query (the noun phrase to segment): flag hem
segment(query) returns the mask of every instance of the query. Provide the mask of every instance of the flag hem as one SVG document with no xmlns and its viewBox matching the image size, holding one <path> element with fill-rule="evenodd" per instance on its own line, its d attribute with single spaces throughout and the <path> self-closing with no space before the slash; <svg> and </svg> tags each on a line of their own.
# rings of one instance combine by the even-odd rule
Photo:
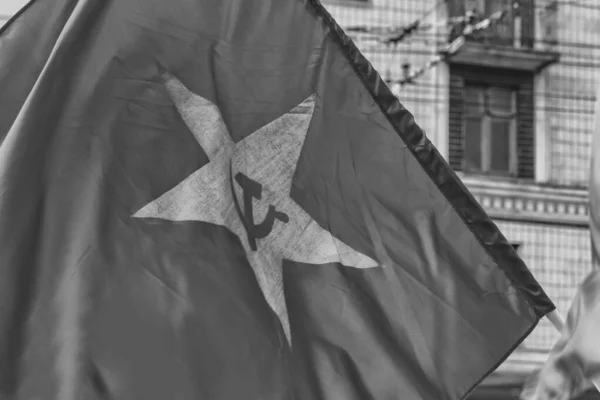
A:
<svg viewBox="0 0 600 400">
<path fill-rule="evenodd" d="M 510 347 L 508 351 L 486 372 L 484 374 L 479 380 L 475 382 L 471 388 L 465 392 L 466 393 L 459 398 L 462 400 L 467 400 L 471 395 L 477 388 L 486 379 L 501 365 L 505 362 L 508 358 L 520 345 L 532 332 L 537 326 L 543 316 L 536 316 L 536 318 L 531 325 L 525 332 L 522 336 L 515 341 L 514 345 Z"/>
<path fill-rule="evenodd" d="M 533 275 L 504 236 L 426 136 L 424 132 L 416 123 L 412 115 L 391 92 L 378 73 L 372 66 L 321 3 L 320 0 L 308 0 L 317 15 L 321 17 L 330 30 L 334 39 L 340 47 L 350 65 L 385 117 L 444 197 L 449 203 L 480 244 L 504 274 L 539 319 L 555 309 L 555 306 L 546 294 Z"/>
</svg>

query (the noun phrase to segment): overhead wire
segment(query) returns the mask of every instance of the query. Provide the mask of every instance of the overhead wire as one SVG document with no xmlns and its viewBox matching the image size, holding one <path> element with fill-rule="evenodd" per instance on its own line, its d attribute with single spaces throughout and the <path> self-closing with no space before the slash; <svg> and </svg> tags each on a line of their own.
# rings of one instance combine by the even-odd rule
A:
<svg viewBox="0 0 600 400">
<path fill-rule="evenodd" d="M 483 31 L 502 20 L 507 13 L 504 11 L 499 11 L 492 14 L 479 22 L 475 22 L 475 13 L 469 12 L 463 17 L 459 19 L 465 25 L 461 33 L 428 61 L 424 65 L 417 69 L 412 71 L 408 68 L 404 64 L 404 77 L 396 81 L 388 80 L 387 84 L 398 84 L 402 86 L 413 83 L 415 79 L 425 74 L 428 70 L 433 68 L 440 63 L 446 60 L 452 55 L 459 51 L 468 38 L 479 32 Z"/>
</svg>

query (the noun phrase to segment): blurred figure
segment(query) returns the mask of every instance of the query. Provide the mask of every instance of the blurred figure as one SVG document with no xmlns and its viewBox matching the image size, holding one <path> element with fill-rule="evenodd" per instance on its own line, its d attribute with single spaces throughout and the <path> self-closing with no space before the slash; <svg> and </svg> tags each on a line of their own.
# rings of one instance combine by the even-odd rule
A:
<svg viewBox="0 0 600 400">
<path fill-rule="evenodd" d="M 579 289 L 574 299 L 561 337 L 552 350 L 548 359 L 541 370 L 536 372 L 529 377 L 520 396 L 521 400 L 565 400 L 573 398 L 594 384 L 598 387 L 600 383 L 600 270 L 595 269 L 588 276 Z"/>
<path fill-rule="evenodd" d="M 551 360 L 549 359 L 546 363 L 541 371 L 537 371 L 531 375 L 525 384 L 520 399 L 523 400 L 567 400 L 572 396 L 581 391 L 578 387 L 576 377 L 570 373 L 568 368 L 563 362 L 559 362 L 555 359 Z"/>
<path fill-rule="evenodd" d="M 575 397 L 590 387 L 600 388 L 600 245 L 600 96 L 597 96 L 594 124 L 592 131 L 592 150 L 590 168 L 589 195 L 590 234 L 592 253 L 592 270 L 581 285 L 574 298 L 559 340 L 551 351 L 548 359 L 541 370 L 532 374 L 525 384 L 520 396 L 521 400 L 566 400 Z"/>
</svg>

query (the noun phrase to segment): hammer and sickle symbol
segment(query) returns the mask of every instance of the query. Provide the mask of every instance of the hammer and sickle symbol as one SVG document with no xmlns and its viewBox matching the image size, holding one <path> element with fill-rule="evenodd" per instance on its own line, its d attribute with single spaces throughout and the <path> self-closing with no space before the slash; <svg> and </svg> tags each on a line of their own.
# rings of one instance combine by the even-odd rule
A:
<svg viewBox="0 0 600 400">
<path fill-rule="evenodd" d="M 289 216 L 282 212 L 278 211 L 274 205 L 270 204 L 265 219 L 260 223 L 256 224 L 254 220 L 253 207 L 253 199 L 261 200 L 263 187 L 260 183 L 253 180 L 239 171 L 235 176 L 235 180 L 239 185 L 243 192 L 243 198 L 244 206 L 243 213 L 237 198 L 233 186 L 233 179 L 230 180 L 232 188 L 233 199 L 236 210 L 245 228 L 250 247 L 253 251 L 257 250 L 256 240 L 267 237 L 273 229 L 276 220 L 286 223 L 289 222 Z"/>
</svg>

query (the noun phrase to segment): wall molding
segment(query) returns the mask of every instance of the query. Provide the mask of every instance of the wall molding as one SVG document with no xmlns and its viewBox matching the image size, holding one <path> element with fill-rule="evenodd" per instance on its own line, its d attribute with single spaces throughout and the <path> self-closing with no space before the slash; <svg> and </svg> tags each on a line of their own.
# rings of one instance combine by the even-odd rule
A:
<svg viewBox="0 0 600 400">
<path fill-rule="evenodd" d="M 498 180 L 488 177 L 475 177 L 458 174 L 463 182 L 481 205 L 492 218 L 508 220 L 587 227 L 589 219 L 588 194 L 587 189 L 577 189 L 539 186 L 539 184 L 524 182 L 510 182 Z"/>
</svg>

